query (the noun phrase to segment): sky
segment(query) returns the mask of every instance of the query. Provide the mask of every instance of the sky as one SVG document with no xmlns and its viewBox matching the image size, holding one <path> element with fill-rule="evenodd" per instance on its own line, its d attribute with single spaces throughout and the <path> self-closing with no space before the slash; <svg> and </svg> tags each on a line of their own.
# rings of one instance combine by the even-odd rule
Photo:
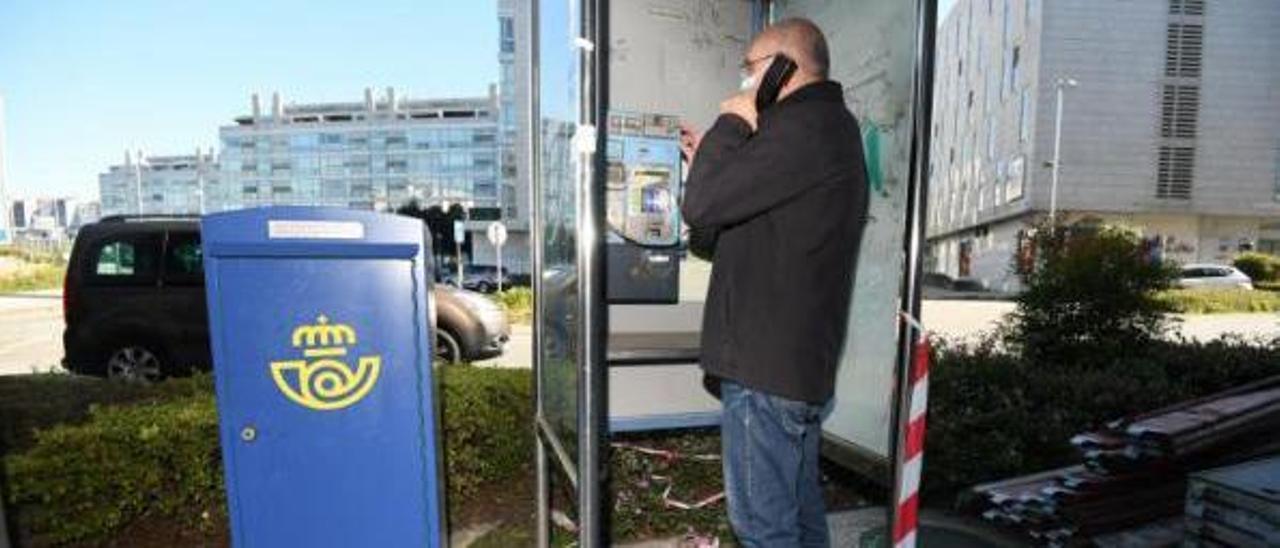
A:
<svg viewBox="0 0 1280 548">
<path fill-rule="evenodd" d="M 937 20 L 940 25 L 955 4 L 957 0 L 939 0 L 937 15 Z"/>
<path fill-rule="evenodd" d="M 257 91 L 268 109 L 272 90 L 281 92 L 284 102 L 362 101 L 364 87 L 397 87 L 397 96 L 415 98 L 485 95 L 498 76 L 496 0 L 396 0 L 360 1 L 312 0 L 226 0 L 206 1 L 140 0 L 88 1 L 66 0 L 1 0 L 0 5 L 0 96 L 4 96 L 5 152 L 8 194 L 12 197 L 67 196 L 97 199 L 97 175 L 123 159 L 125 149 L 158 155 L 186 154 L 217 147 L 217 128 L 250 111 L 250 94 Z"/>
</svg>

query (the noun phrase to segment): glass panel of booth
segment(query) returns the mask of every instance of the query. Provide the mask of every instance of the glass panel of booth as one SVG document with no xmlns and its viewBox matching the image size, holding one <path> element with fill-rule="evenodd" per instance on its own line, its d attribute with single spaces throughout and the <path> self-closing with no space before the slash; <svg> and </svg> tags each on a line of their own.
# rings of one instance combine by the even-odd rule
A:
<svg viewBox="0 0 1280 548">
<path fill-rule="evenodd" d="M 904 274 L 904 242 L 913 131 L 913 92 L 918 31 L 916 2 L 873 0 L 834 2 L 826 0 L 774 0 L 772 18 L 805 17 L 819 24 L 828 41 L 831 61 L 831 78 L 843 84 L 847 104 L 860 122 L 871 190 L 869 217 L 863 238 L 833 408 L 824 425 L 824 435 L 844 462 L 857 459 L 888 476 L 888 464 L 895 398 L 895 371 L 899 341 L 897 320 Z"/>
<path fill-rule="evenodd" d="M 574 137 L 581 125 L 580 91 L 582 60 L 578 41 L 580 26 L 577 2 L 561 1 L 539 2 L 537 22 L 537 111 L 533 117 L 538 126 L 535 205 L 540 249 L 538 324 L 540 344 L 537 350 L 541 405 L 540 411 L 553 442 L 558 442 L 557 458 L 566 469 L 573 470 L 577 452 L 579 363 L 584 334 L 581 321 L 578 226 L 580 215 L 580 178 L 589 174 L 590 156 L 575 149 Z"/>
<path fill-rule="evenodd" d="M 608 147 L 605 187 L 609 223 L 608 252 L 610 355 L 616 355 L 620 342 L 668 337 L 676 345 L 697 339 L 712 264 L 687 253 L 687 232 L 675 251 L 662 246 L 665 228 L 654 222 L 637 226 L 634 218 L 663 219 L 660 215 L 639 216 L 656 181 L 669 176 L 662 143 L 663 128 L 678 122 L 705 130 L 717 116 L 719 102 L 739 88 L 739 63 L 761 20 L 804 16 L 820 24 L 831 49 L 832 77 L 844 86 L 847 104 L 861 122 L 872 199 L 852 301 L 835 405 L 824 427 L 834 446 L 887 474 L 895 385 L 900 297 L 903 275 L 903 242 L 912 131 L 912 92 L 916 37 L 916 3 L 875 0 L 832 2 L 824 0 L 778 0 L 766 3 L 743 0 L 708 0 L 697 2 L 610 2 Z M 632 429 L 631 424 L 677 426 L 713 423 L 719 405 L 702 390 L 695 357 L 685 366 L 610 368 L 610 417 L 615 429 Z M 670 190 L 678 197 L 683 173 L 670 179 Z M 637 162 L 637 149 L 649 156 Z"/>
</svg>

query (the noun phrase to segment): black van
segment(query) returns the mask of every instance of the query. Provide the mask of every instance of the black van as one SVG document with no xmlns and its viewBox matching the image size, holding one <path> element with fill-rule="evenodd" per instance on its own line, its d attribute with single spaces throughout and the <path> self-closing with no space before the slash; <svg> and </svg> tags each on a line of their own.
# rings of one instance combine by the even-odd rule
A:
<svg viewBox="0 0 1280 548">
<path fill-rule="evenodd" d="M 152 381 L 168 376 L 178 376 L 210 368 L 211 360 L 198 217 L 136 217 L 114 216 L 80 228 L 68 264 L 63 296 L 65 322 L 63 367 L 72 372 L 127 380 Z M 437 285 L 433 291 L 436 307 L 436 358 L 450 363 L 484 359 L 501 354 L 510 333 L 505 311 L 482 295 Z"/>
</svg>

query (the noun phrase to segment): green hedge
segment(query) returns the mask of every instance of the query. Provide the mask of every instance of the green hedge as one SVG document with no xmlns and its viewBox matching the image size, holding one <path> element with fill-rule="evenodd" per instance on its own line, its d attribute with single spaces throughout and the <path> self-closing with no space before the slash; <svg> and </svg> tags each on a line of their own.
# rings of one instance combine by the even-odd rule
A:
<svg viewBox="0 0 1280 548">
<path fill-rule="evenodd" d="M 444 430 L 444 443 L 450 503 L 467 501 L 480 485 L 512 479 L 531 467 L 533 451 L 532 424 L 533 400 L 530 369 L 502 369 L 452 366 L 439 369 L 444 372 L 442 398 Z"/>
<path fill-rule="evenodd" d="M 1158 298 L 1170 304 L 1177 312 L 1193 314 L 1232 313 L 1236 312 L 1245 313 L 1274 312 L 1280 311 L 1280 293 L 1263 290 L 1233 289 L 1191 289 L 1189 290 L 1172 290 L 1161 293 Z"/>
<path fill-rule="evenodd" d="M 100 393 L 135 402 L 124 405 L 90 406 L 86 417 L 73 410 L 60 413 L 67 420 L 85 419 L 81 422 L 58 425 L 37 431 L 33 437 L 10 431 L 10 446 L 19 451 L 5 458 L 4 472 L 19 527 L 40 543 L 105 540 L 142 517 L 158 517 L 198 530 L 225 526 L 225 509 L 216 407 L 207 377 L 193 381 L 169 381 L 147 389 L 105 390 Z M 441 369 L 445 464 L 450 506 L 469 501 L 479 487 L 525 476 L 532 452 L 530 372 L 526 370 L 452 367 Z M 45 384 L 44 393 L 58 392 L 52 385 L 85 385 L 84 380 L 65 376 L 47 376 L 31 384 Z M 8 416 L 25 417 L 24 424 L 38 423 L 38 418 L 9 410 Z M 102 382 L 105 387 L 121 386 Z"/>
<path fill-rule="evenodd" d="M 1078 462 L 1079 456 L 1069 442 L 1071 436 L 1114 419 L 1212 393 L 1266 376 L 1280 374 L 1280 338 L 1264 344 L 1237 338 L 1225 338 L 1209 342 L 1154 342 L 1117 357 L 1097 357 L 1096 361 L 1070 364 L 1038 363 L 1009 354 L 988 343 L 975 346 L 939 346 L 930 371 L 930 404 L 924 487 L 927 504 L 948 505 L 957 492 L 973 484 L 1021 475 Z"/>
<path fill-rule="evenodd" d="M 1240 254 L 1232 264 L 1256 282 L 1275 282 L 1280 281 L 1280 256 L 1254 252 Z"/>
<path fill-rule="evenodd" d="M 143 515 L 163 516 L 188 526 L 207 527 L 222 523 L 225 510 L 214 398 L 209 393 L 175 400 L 94 409 L 84 425 L 59 426 L 38 433 L 33 449 L 5 460 L 11 502 L 16 503 L 22 524 L 40 540 L 57 543 L 79 540 L 103 539 Z"/>
<path fill-rule="evenodd" d="M 533 297 L 532 289 L 527 287 L 514 287 L 495 294 L 494 299 L 507 311 L 510 322 L 524 324 L 530 323 L 532 315 Z"/>
</svg>

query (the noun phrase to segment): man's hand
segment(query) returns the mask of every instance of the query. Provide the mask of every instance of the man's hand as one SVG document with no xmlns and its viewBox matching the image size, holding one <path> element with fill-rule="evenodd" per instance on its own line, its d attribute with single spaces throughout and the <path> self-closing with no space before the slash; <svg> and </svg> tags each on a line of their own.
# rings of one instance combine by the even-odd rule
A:
<svg viewBox="0 0 1280 548">
<path fill-rule="evenodd" d="M 693 161 L 702 137 L 702 132 L 690 125 L 681 122 L 680 127 L 680 148 L 683 156 L 687 162 L 691 165 Z"/>
<path fill-rule="evenodd" d="M 732 96 L 721 103 L 721 110 L 722 114 L 733 114 L 738 116 L 745 120 L 754 132 L 757 127 L 757 114 L 755 106 L 755 90 L 750 90 Z"/>
</svg>

